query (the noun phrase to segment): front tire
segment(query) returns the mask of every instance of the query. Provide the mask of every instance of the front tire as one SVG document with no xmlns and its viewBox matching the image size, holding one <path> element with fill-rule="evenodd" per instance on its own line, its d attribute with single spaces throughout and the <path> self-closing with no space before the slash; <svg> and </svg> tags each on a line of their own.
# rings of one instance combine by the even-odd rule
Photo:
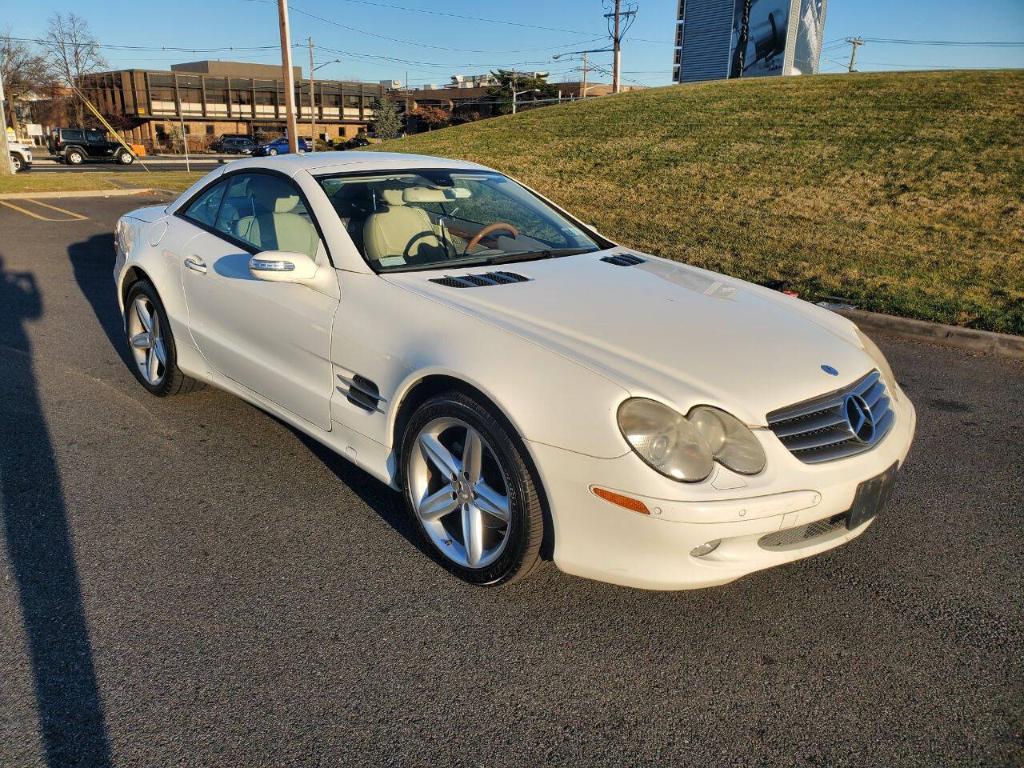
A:
<svg viewBox="0 0 1024 768">
<path fill-rule="evenodd" d="M 121 151 L 117 158 L 118 163 L 122 165 L 131 165 L 135 160 L 134 156 L 130 153 L 126 151 Z"/>
<path fill-rule="evenodd" d="M 14 173 L 18 173 L 24 168 L 22 160 L 20 156 L 16 154 L 11 154 L 11 160 L 12 166 Z"/>
<path fill-rule="evenodd" d="M 494 586 L 514 582 L 530 574 L 539 565 L 544 528 L 541 500 L 520 441 L 488 408 L 467 394 L 450 392 L 432 397 L 415 410 L 404 430 L 401 450 L 404 493 L 412 517 L 426 547 L 443 566 L 458 577 L 476 586 Z"/>
<path fill-rule="evenodd" d="M 146 280 L 141 280 L 131 285 L 125 303 L 125 327 L 130 356 L 133 362 L 132 371 L 138 380 L 150 393 L 161 397 L 177 394 L 185 394 L 201 387 L 200 383 L 182 373 L 176 363 L 176 346 L 165 309 L 153 285 Z"/>
<path fill-rule="evenodd" d="M 273 157 L 278 155 L 278 151 L 275 149 L 269 149 L 267 153 L 268 155 Z"/>
</svg>

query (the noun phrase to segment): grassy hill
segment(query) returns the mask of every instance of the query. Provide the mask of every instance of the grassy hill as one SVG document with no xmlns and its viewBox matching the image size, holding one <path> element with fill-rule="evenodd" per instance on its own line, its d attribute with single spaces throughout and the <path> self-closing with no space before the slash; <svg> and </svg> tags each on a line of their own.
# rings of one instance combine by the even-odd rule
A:
<svg viewBox="0 0 1024 768">
<path fill-rule="evenodd" d="M 1024 335 L 1024 72 L 932 72 L 747 80 L 661 88 L 537 110 L 388 142 L 379 148 L 469 159 L 495 167 L 533 186 L 620 243 L 762 283 L 781 284 L 806 298 L 843 297 L 865 309 Z"/>
</svg>

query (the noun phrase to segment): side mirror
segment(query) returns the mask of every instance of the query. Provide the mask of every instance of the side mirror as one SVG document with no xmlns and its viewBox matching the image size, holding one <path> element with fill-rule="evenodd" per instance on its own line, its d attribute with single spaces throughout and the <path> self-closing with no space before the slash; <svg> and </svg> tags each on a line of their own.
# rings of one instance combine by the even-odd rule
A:
<svg viewBox="0 0 1024 768">
<path fill-rule="evenodd" d="M 250 275 L 259 280 L 275 282 L 304 283 L 313 279 L 317 272 L 318 266 L 314 260 L 305 254 L 282 251 L 264 251 L 252 257 L 249 262 Z"/>
</svg>

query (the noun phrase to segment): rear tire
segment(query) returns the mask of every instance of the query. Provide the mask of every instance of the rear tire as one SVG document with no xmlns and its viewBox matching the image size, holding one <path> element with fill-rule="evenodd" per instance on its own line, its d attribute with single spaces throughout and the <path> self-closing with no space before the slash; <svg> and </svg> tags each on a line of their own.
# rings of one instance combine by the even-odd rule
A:
<svg viewBox="0 0 1024 768">
<path fill-rule="evenodd" d="M 279 155 L 277 150 L 272 148 L 272 149 L 268 150 L 268 155 L 271 156 L 275 156 Z"/>
<path fill-rule="evenodd" d="M 124 323 L 129 354 L 133 361 L 131 369 L 136 378 L 151 394 L 161 397 L 178 394 L 186 394 L 202 387 L 200 382 L 182 373 L 176 363 L 176 345 L 166 311 L 154 286 L 147 280 L 140 280 L 130 287 L 125 302 Z"/>
<path fill-rule="evenodd" d="M 12 166 L 14 173 L 18 173 L 22 170 L 24 166 L 22 160 L 20 156 L 12 153 L 11 156 L 11 160 Z"/>
<path fill-rule="evenodd" d="M 75 149 L 71 149 L 66 152 L 65 157 L 66 162 L 71 165 L 79 165 L 84 162 L 85 156 L 81 150 Z"/>
<path fill-rule="evenodd" d="M 402 436 L 400 473 L 405 497 L 413 521 L 426 548 L 441 565 L 464 581 L 479 586 L 496 586 L 515 582 L 531 574 L 541 562 L 540 550 L 544 532 L 544 519 L 538 485 L 528 467 L 522 442 L 486 406 L 466 394 L 454 391 L 436 395 L 418 407 L 409 419 Z M 466 447 L 474 440 L 478 450 L 473 455 Z"/>
</svg>

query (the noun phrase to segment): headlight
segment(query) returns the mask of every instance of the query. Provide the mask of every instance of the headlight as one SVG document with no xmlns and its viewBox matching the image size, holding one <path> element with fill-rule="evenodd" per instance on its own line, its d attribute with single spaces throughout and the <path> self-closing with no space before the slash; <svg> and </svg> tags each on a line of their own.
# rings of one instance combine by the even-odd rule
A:
<svg viewBox="0 0 1024 768">
<path fill-rule="evenodd" d="M 707 406 L 697 406 L 686 417 L 660 402 L 643 398 L 633 398 L 624 402 L 618 410 L 618 424 L 624 436 L 636 453 L 655 470 L 675 480 L 690 482 L 703 480 L 710 475 L 715 461 L 741 474 L 756 474 L 764 468 L 765 457 L 759 442 L 744 424 L 726 412 Z"/>
<path fill-rule="evenodd" d="M 898 392 L 897 383 L 893 372 L 889 364 L 884 355 L 874 342 L 865 334 L 860 329 L 855 327 L 858 338 L 864 350 L 872 359 L 878 368 L 891 397 L 898 398 Z"/>
</svg>

